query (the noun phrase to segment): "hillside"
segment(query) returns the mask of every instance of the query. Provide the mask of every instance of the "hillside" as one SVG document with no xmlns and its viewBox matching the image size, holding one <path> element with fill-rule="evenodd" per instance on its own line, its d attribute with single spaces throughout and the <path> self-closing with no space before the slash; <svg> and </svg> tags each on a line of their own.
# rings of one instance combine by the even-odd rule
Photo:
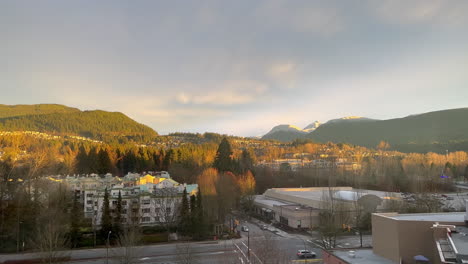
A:
<svg viewBox="0 0 468 264">
<path fill-rule="evenodd" d="M 424 152 L 429 151 L 444 152 L 446 148 L 451 151 L 462 150 L 468 150 L 468 115 L 468 108 L 463 108 L 459 109 L 447 110 L 433 112 L 388 120 L 368 120 L 365 122 L 334 122 L 323 124 L 313 132 L 307 135 L 308 138 L 318 142 L 336 142 L 349 143 L 369 147 L 375 147 L 381 140 L 386 141 L 391 145 L 393 149 L 406 152 Z"/>
<path fill-rule="evenodd" d="M 0 118 L 20 116 L 33 115 L 38 115 L 56 113 L 76 113 L 81 111 L 77 108 L 73 108 L 62 105 L 54 104 L 47 104 L 25 105 L 6 105 L 0 104 Z"/>
<path fill-rule="evenodd" d="M 125 115 L 119 112 L 93 111 L 81 111 L 77 109 L 59 105 L 33 105 L 27 106 L 23 105 L 17 106 L 8 106 L 2 105 L 0 108 L 0 131 L 34 131 L 65 135 L 76 135 L 104 141 L 125 140 L 133 140 L 139 142 L 148 142 L 153 140 L 158 135 L 154 130 L 131 119 Z"/>
</svg>

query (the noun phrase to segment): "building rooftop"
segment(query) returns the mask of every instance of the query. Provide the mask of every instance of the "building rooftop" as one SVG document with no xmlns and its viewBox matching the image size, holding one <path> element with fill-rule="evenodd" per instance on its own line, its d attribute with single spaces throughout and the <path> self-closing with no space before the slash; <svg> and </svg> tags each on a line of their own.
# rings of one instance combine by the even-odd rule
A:
<svg viewBox="0 0 468 264">
<path fill-rule="evenodd" d="M 452 232 L 451 234 L 451 238 L 456 249 L 456 252 L 459 257 L 464 257 L 461 259 L 468 259 L 468 228 L 464 226 L 457 226 L 456 228 L 456 232 Z"/>
<path fill-rule="evenodd" d="M 350 250 L 336 250 L 332 251 L 333 255 L 334 255 L 339 258 L 348 263 L 355 264 L 394 264 L 398 263 L 391 260 L 387 259 L 375 254 L 374 253 L 372 249 L 354 249 L 354 256 L 353 258 L 350 254 Z"/>
<path fill-rule="evenodd" d="M 409 221 L 419 221 L 442 222 L 459 222 L 463 223 L 464 221 L 464 217 L 465 213 L 463 212 L 448 212 L 444 213 L 431 213 L 409 214 L 403 214 L 389 215 L 388 217 L 398 220 Z"/>
<path fill-rule="evenodd" d="M 292 203 L 288 203 L 280 201 L 270 199 L 262 195 L 256 195 L 254 200 L 256 204 L 259 204 L 272 210 L 274 206 L 279 206 L 292 205 Z"/>
</svg>

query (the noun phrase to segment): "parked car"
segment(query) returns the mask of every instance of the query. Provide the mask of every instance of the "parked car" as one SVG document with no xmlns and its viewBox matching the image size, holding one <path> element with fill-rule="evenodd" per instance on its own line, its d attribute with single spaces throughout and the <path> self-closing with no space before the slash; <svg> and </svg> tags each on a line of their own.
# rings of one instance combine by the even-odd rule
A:
<svg viewBox="0 0 468 264">
<path fill-rule="evenodd" d="M 300 258 L 314 258 L 316 257 L 316 253 L 312 251 L 306 250 L 298 250 L 297 253 L 297 257 Z"/>
<path fill-rule="evenodd" d="M 249 230 L 247 226 L 242 226 L 241 229 L 243 232 L 249 232 Z"/>
<path fill-rule="evenodd" d="M 267 230 L 268 229 L 267 225 L 262 225 L 261 228 L 263 230 Z"/>
</svg>

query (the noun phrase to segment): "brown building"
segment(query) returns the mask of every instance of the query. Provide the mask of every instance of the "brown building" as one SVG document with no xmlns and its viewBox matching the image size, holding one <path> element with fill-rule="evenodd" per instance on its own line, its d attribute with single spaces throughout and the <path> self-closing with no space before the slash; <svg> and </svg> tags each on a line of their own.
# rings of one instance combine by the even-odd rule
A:
<svg viewBox="0 0 468 264">
<path fill-rule="evenodd" d="M 451 263 L 468 263 L 468 228 L 465 223 L 468 218 L 468 213 L 458 212 L 448 212 L 446 213 L 404 214 L 392 213 L 376 213 L 372 215 L 372 229 L 373 249 L 335 250 L 324 251 L 324 264 L 365 263 L 401 263 L 405 264 L 416 263 L 430 263 L 434 264 Z"/>
</svg>

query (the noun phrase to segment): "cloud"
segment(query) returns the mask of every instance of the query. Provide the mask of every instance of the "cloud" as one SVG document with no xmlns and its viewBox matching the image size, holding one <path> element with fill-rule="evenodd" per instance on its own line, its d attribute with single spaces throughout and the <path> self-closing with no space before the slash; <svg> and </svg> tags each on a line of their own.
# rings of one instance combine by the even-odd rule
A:
<svg viewBox="0 0 468 264">
<path fill-rule="evenodd" d="M 297 76 L 297 65 L 292 62 L 284 62 L 282 63 L 275 63 L 271 65 L 267 70 L 267 74 L 273 81 L 278 86 L 283 89 L 291 89 L 295 87 Z"/>
<path fill-rule="evenodd" d="M 455 1 L 433 0 L 414 0 L 410 1 L 404 0 L 386 0 L 384 1 L 370 1 L 371 12 L 373 12 L 378 19 L 391 24 L 397 24 L 401 25 L 426 23 L 429 22 L 444 25 L 450 25 L 463 24 L 467 22 L 466 16 L 466 12 L 468 12 L 468 1 Z"/>
<path fill-rule="evenodd" d="M 233 80 L 222 82 L 208 89 L 194 89 L 198 92 L 180 92 L 175 97 L 176 102 L 183 104 L 204 105 L 212 105 L 225 106 L 246 104 L 255 102 L 259 96 L 263 95 L 268 89 L 267 85 L 261 82 L 250 80 Z"/>
<path fill-rule="evenodd" d="M 262 21 L 268 25 L 275 27 L 282 27 L 300 33 L 313 33 L 317 35 L 326 36 L 332 35 L 343 30 L 346 24 L 340 9 L 336 6 L 324 2 L 316 1 L 304 1 L 306 4 L 302 2 L 280 1 L 271 0 L 258 7 L 256 14 L 260 19 Z"/>
</svg>

